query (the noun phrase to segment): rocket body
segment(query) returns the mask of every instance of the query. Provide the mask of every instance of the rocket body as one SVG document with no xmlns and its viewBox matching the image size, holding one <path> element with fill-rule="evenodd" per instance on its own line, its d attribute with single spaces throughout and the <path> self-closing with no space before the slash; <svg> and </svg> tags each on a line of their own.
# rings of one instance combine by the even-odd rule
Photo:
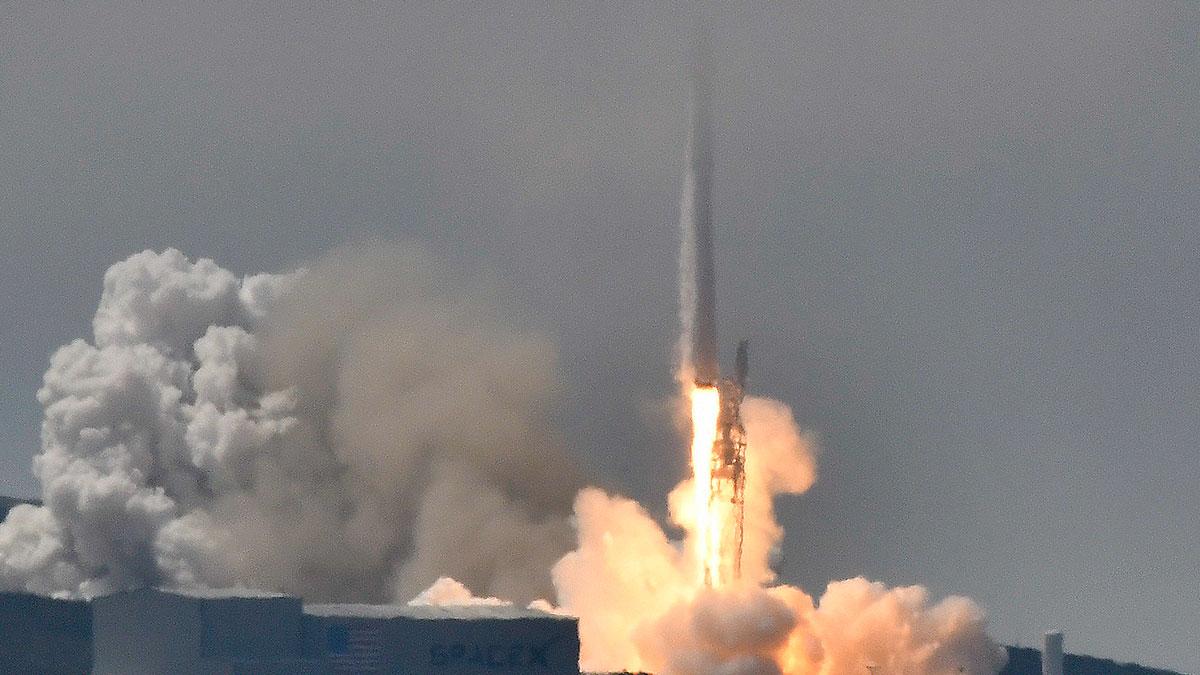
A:
<svg viewBox="0 0 1200 675">
<path fill-rule="evenodd" d="M 711 148 L 710 85 L 708 80 L 706 46 L 703 40 L 698 47 L 691 74 L 693 95 L 688 150 L 688 172 L 690 180 L 686 181 L 684 201 L 690 203 L 690 223 L 684 223 L 685 228 L 690 228 L 690 238 L 693 250 L 684 255 L 692 259 L 694 296 L 691 361 L 697 384 L 714 386 L 719 378 L 718 351 L 717 345 L 714 240 L 711 206 L 713 157 Z"/>
</svg>

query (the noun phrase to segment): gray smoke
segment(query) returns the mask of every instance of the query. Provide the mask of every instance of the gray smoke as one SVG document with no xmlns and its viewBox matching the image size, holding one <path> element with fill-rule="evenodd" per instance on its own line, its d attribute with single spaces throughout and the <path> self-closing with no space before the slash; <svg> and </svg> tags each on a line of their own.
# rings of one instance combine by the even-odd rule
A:
<svg viewBox="0 0 1200 675">
<path fill-rule="evenodd" d="M 549 567 L 573 542 L 567 518 L 579 480 L 545 421 L 556 388 L 553 348 L 543 337 L 513 326 L 471 299 L 486 290 L 453 284 L 419 254 L 390 244 L 339 249 L 301 272 L 239 278 L 208 260 L 189 261 L 180 251 L 142 252 L 108 269 L 91 342 L 77 340 L 56 351 L 37 397 L 45 409 L 42 450 L 33 463 L 43 487 L 44 507 L 18 506 L 0 526 L 0 587 L 49 594 L 88 596 L 145 584 L 260 587 L 298 593 L 313 599 L 364 600 L 409 599 L 446 573 L 479 593 L 526 601 L 550 593 Z"/>
</svg>

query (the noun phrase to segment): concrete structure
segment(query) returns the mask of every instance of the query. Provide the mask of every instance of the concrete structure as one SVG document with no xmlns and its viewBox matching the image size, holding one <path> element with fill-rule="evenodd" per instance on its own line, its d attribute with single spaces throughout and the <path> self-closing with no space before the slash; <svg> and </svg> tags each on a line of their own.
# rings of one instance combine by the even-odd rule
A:
<svg viewBox="0 0 1200 675">
<path fill-rule="evenodd" d="M 1175 671 L 1145 667 L 1137 664 L 1119 663 L 1108 659 L 1104 659 L 1083 655 L 1063 654 L 1061 673 L 1065 675 L 1183 675 Z M 1007 646 L 1008 662 L 998 675 L 1040 675 L 1042 671 L 1042 654 L 1039 650 L 1025 647 Z"/>
<path fill-rule="evenodd" d="M 576 619 L 508 606 L 482 605 L 449 607 L 377 605 L 304 605 L 297 597 L 237 589 L 223 591 L 143 589 L 105 596 L 92 602 L 92 667 L 97 675 L 255 673 L 411 673 L 461 675 L 483 673 L 578 674 L 579 643 Z"/>
<path fill-rule="evenodd" d="M 56 673 L 84 675 L 92 670 L 92 607 L 85 601 L 55 599 L 26 593 L 0 593 L 0 673 Z"/>
<path fill-rule="evenodd" d="M 1042 658 L 1042 675 L 1063 675 L 1063 633 L 1056 631 L 1051 631 L 1044 634 L 1044 644 Z"/>
<path fill-rule="evenodd" d="M 470 675 L 490 673 L 510 673 L 560 675 L 578 675 L 579 641 L 577 619 L 509 606 L 477 605 L 447 607 L 392 605 L 317 604 L 305 606 L 304 629 L 304 653 L 311 655 L 323 654 L 332 673 L 421 673 L 427 675 Z"/>
<path fill-rule="evenodd" d="M 50 598 L 24 593 L 0 593 L 0 672 L 44 675 L 98 673 L 144 674 L 259 673 L 419 673 L 427 675 L 517 674 L 578 675 L 579 644 L 576 619 L 506 606 L 419 607 L 384 605 L 302 605 L 298 598 L 246 590 L 219 591 L 147 589 L 114 594 L 91 602 Z M 1060 658 L 1062 675 L 1181 675 L 1175 672 L 1067 653 Z M 1037 649 L 1009 646 L 1008 662 L 999 675 L 1040 675 L 1043 671 L 1042 653 Z"/>
<path fill-rule="evenodd" d="M 97 675 L 130 675 L 140 673 L 184 674 L 249 673 L 323 673 L 319 659 L 305 659 L 301 652 L 301 602 L 299 598 L 240 589 L 220 591 L 141 589 L 106 596 L 93 601 L 93 668 Z"/>
</svg>

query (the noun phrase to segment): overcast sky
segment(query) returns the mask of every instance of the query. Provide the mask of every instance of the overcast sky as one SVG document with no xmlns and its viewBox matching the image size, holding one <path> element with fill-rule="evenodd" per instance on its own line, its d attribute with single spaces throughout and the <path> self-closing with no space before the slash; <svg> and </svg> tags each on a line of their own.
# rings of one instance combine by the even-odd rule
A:
<svg viewBox="0 0 1200 675">
<path fill-rule="evenodd" d="M 744 335 L 752 340 L 752 390 L 790 403 L 824 446 L 816 488 L 781 507 L 789 534 L 780 564 L 783 577 L 819 594 L 828 580 L 859 574 L 974 597 L 989 610 L 996 638 L 1030 645 L 1048 628 L 1065 628 L 1068 650 L 1200 672 L 1200 96 L 1200 9 L 1193 3 L 773 3 L 707 6 L 714 50 L 719 327 L 725 348 Z M 135 251 L 173 246 L 244 273 L 287 269 L 342 242 L 380 236 L 420 245 L 454 269 L 493 277 L 514 319 L 552 335 L 561 350 L 562 429 L 594 482 L 634 495 L 662 512 L 665 490 L 684 473 L 685 456 L 665 411 L 676 319 L 677 202 L 687 121 L 684 62 L 694 27 L 690 3 L 347 3 L 298 4 L 0 4 L 0 492 L 36 495 L 29 463 L 38 446 L 40 411 L 34 397 L 52 350 L 76 337 L 88 337 L 104 269 Z"/>
</svg>

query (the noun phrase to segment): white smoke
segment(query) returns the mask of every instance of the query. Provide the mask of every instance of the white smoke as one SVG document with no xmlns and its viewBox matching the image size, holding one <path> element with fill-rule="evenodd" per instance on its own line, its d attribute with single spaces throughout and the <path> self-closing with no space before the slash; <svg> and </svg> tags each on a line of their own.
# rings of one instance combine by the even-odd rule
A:
<svg viewBox="0 0 1200 675">
<path fill-rule="evenodd" d="M 463 584 L 449 577 L 440 577 L 429 587 L 407 603 L 410 606 L 512 606 L 511 602 L 496 597 L 477 597 Z"/>
<path fill-rule="evenodd" d="M 773 513 L 774 496 L 807 491 L 815 477 L 814 444 L 799 430 L 788 407 L 770 399 L 747 398 L 743 410 L 748 437 L 743 582 L 716 590 L 701 585 L 694 551 L 691 482 L 685 480 L 670 494 L 671 519 L 686 531 L 685 541 L 672 541 L 656 521 L 638 503 L 594 489 L 581 490 L 575 504 L 577 547 L 553 567 L 559 606 L 553 610 L 579 616 L 582 667 L 591 671 L 644 670 L 664 675 L 804 674 L 845 675 L 864 673 L 872 663 L 884 672 L 916 675 L 995 674 L 1004 664 L 1004 652 L 987 638 L 983 613 L 970 599 L 951 597 L 933 605 L 924 589 L 917 586 L 893 589 L 859 578 L 831 583 L 817 603 L 800 589 L 775 583 L 769 560 L 784 534 Z"/>
<path fill-rule="evenodd" d="M 300 593 L 310 599 L 379 600 L 411 597 L 447 572 L 490 594 L 528 601 L 549 591 L 549 566 L 571 543 L 567 514 L 578 480 L 558 445 L 546 434 L 545 413 L 555 391 L 553 349 L 539 336 L 512 327 L 438 275 L 421 256 L 393 245 L 338 250 L 303 272 L 240 278 L 207 259 L 192 261 L 176 250 L 139 253 L 107 270 L 91 343 L 78 339 L 55 352 L 38 397 L 45 411 L 42 448 L 33 465 L 43 488 L 44 507 L 17 506 L 0 528 L 0 587 L 48 594 L 89 596 L 139 585 L 253 586 Z"/>
<path fill-rule="evenodd" d="M 92 343 L 78 339 L 55 352 L 38 397 L 45 410 L 42 450 L 33 463 L 43 487 L 44 506 L 17 505 L 0 526 L 0 588 L 85 597 L 142 585 L 256 587 L 297 593 L 311 600 L 376 601 L 412 598 L 420 604 L 500 603 L 554 597 L 535 606 L 580 617 L 582 666 L 591 669 L 652 669 L 663 675 L 722 675 L 740 673 L 861 673 L 871 663 L 898 674 L 996 673 L 1004 655 L 987 637 L 982 611 L 963 597 L 931 603 L 921 587 L 893 588 L 859 578 L 831 583 L 817 603 L 800 589 L 776 585 L 770 561 L 784 533 L 772 511 L 775 495 L 804 492 L 815 479 L 814 445 L 798 428 L 787 405 L 749 397 L 743 407 L 748 439 L 744 583 L 718 590 L 703 589 L 689 541 L 673 541 L 639 504 L 592 488 L 581 489 L 570 462 L 547 430 L 546 414 L 556 390 L 552 348 L 537 335 L 512 327 L 434 271 L 420 255 L 390 245 L 337 250 L 301 272 L 239 278 L 208 260 L 191 261 L 178 251 L 142 252 L 106 272 Z M 670 496 L 672 522 L 690 533 L 691 486 L 686 480 Z"/>
<path fill-rule="evenodd" d="M 574 502 L 578 546 L 554 566 L 554 583 L 558 591 L 558 612 L 580 617 L 581 660 L 584 670 L 646 670 L 663 675 L 803 674 L 844 675 L 865 673 L 867 664 L 880 665 L 883 672 L 913 675 L 995 674 L 1004 664 L 1004 652 L 986 636 L 983 611 L 966 598 L 948 598 L 935 605 L 919 585 L 894 589 L 863 579 L 834 581 L 818 602 L 795 587 L 775 584 L 770 559 L 785 533 L 774 518 L 774 496 L 807 491 L 816 475 L 815 444 L 800 431 L 788 407 L 770 399 L 748 398 L 742 408 L 747 432 L 743 582 L 714 591 L 700 584 L 695 551 L 690 479 L 678 485 L 670 497 L 672 521 L 686 531 L 684 542 L 673 542 L 639 503 L 594 489 L 582 490 Z"/>
</svg>

